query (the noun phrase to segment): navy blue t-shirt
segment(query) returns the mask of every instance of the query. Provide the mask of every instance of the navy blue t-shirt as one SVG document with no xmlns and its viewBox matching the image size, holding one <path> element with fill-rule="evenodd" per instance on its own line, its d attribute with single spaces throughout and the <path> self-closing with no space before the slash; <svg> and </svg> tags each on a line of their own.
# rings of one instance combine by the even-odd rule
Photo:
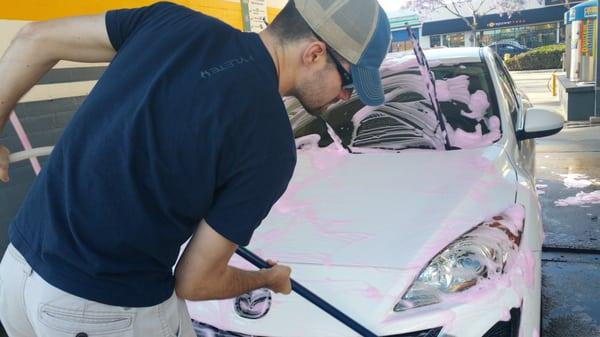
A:
<svg viewBox="0 0 600 337">
<path fill-rule="evenodd" d="M 36 271 L 49 283 L 74 295 L 110 305 L 134 307 L 152 306 L 169 298 L 174 288 L 172 268 L 178 256 L 179 247 L 192 235 L 201 219 L 205 219 L 217 232 L 236 244 L 247 245 L 254 231 L 286 188 L 294 169 L 296 157 L 291 126 L 278 91 L 278 79 L 273 61 L 257 34 L 241 32 L 215 19 L 178 5 L 162 2 L 144 8 L 109 11 L 106 15 L 107 34 L 117 53 L 110 65 L 68 125 L 41 174 L 36 180 L 9 230 L 10 240 Z"/>
</svg>

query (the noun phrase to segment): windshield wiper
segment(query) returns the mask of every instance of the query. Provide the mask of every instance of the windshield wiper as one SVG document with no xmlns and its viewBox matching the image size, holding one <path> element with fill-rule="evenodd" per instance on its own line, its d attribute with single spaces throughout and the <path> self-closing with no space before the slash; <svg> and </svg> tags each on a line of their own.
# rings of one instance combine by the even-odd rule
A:
<svg viewBox="0 0 600 337">
<path fill-rule="evenodd" d="M 439 102 L 437 97 L 437 93 L 435 83 L 435 79 L 430 69 L 428 62 L 418 41 L 413 32 L 408 24 L 406 24 L 406 28 L 411 40 L 413 46 L 413 50 L 422 76 L 431 102 L 433 107 L 434 113 L 438 121 L 438 126 L 442 132 L 445 149 L 450 150 L 454 148 L 449 143 L 448 133 L 446 130 L 446 126 L 442 116 Z"/>
<path fill-rule="evenodd" d="M 347 150 L 349 153 L 353 153 L 351 149 L 343 143 L 340 137 L 324 118 L 320 115 L 319 115 L 315 117 L 319 118 L 326 126 L 329 135 L 331 139 L 332 138 L 334 144 L 339 148 L 340 146 Z"/>
</svg>

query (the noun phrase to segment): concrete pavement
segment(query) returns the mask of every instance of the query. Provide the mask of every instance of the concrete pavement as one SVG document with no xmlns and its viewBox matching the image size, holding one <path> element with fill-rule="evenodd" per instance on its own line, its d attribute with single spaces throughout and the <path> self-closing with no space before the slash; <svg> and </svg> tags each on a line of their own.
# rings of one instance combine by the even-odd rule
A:
<svg viewBox="0 0 600 337">
<path fill-rule="evenodd" d="M 524 91 L 532 102 L 534 102 L 537 107 L 553 110 L 560 113 L 560 104 L 558 96 L 551 96 L 551 77 L 552 73 L 561 73 L 561 70 L 555 70 L 527 71 L 519 71 L 511 72 L 511 75 L 519 88 Z"/>
</svg>

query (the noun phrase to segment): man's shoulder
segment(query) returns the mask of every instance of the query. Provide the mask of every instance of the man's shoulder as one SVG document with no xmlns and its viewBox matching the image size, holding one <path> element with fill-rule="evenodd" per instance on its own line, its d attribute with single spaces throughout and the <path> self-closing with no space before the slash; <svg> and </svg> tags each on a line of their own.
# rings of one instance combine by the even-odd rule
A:
<svg viewBox="0 0 600 337">
<path fill-rule="evenodd" d="M 211 30 L 220 29 L 233 31 L 235 28 L 217 18 L 208 15 L 202 12 L 183 5 L 167 1 L 162 1 L 153 4 L 148 7 L 150 11 L 155 13 L 159 16 L 166 17 L 164 18 L 172 17 L 177 18 L 173 21 L 168 25 L 175 30 L 184 26 L 188 26 L 190 21 L 209 26 Z"/>
</svg>

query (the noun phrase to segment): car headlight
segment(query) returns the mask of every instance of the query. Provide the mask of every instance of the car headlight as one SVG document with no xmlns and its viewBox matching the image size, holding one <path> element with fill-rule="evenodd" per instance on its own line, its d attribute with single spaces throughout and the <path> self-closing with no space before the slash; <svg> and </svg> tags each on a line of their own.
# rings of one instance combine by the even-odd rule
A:
<svg viewBox="0 0 600 337">
<path fill-rule="evenodd" d="M 457 293 L 472 287 L 482 280 L 497 277 L 503 274 L 505 267 L 518 250 L 524 222 L 524 208 L 520 205 L 514 205 L 498 215 L 481 223 L 448 246 L 430 261 L 403 296 L 400 302 L 395 305 L 394 311 L 398 312 L 417 307 L 440 303 L 442 294 Z"/>
</svg>

